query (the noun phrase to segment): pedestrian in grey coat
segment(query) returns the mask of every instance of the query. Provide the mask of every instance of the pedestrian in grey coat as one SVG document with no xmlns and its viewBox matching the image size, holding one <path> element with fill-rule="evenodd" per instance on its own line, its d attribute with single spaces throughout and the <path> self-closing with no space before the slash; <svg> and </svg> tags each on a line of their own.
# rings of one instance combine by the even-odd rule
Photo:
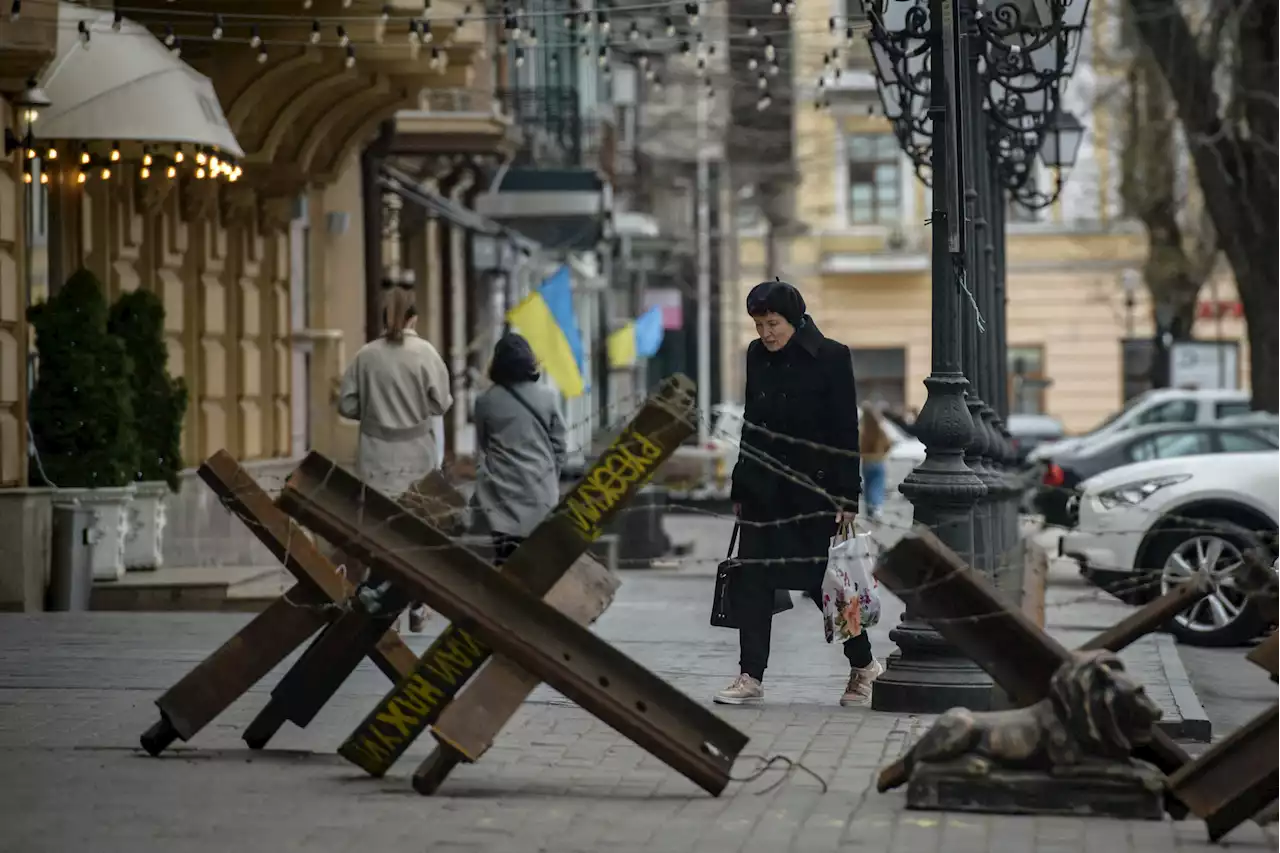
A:
<svg viewBox="0 0 1280 853">
<path fill-rule="evenodd" d="M 342 376 L 337 409 L 342 416 L 360 423 L 356 468 L 364 484 L 397 500 L 440 464 L 431 418 L 445 414 L 452 404 L 447 368 L 433 345 L 415 332 L 417 313 L 411 288 L 384 285 L 383 335 L 361 347 Z M 421 631 L 425 620 L 425 608 L 416 604 L 410 607 L 410 630 Z"/>
<path fill-rule="evenodd" d="M 554 390 L 538 383 L 537 361 L 527 341 L 518 334 L 508 333 L 497 343 L 488 375 L 493 385 L 478 398 L 474 412 L 479 459 L 475 499 L 493 534 L 496 564 L 501 565 L 559 502 L 559 475 L 565 463 L 566 450 L 565 427 Z"/>
</svg>

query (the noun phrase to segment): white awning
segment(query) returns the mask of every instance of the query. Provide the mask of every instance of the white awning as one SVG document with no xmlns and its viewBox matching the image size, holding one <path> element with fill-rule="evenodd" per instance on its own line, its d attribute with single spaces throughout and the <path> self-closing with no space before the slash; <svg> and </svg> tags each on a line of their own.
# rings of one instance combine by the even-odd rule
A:
<svg viewBox="0 0 1280 853">
<path fill-rule="evenodd" d="M 214 147 L 234 158 L 244 154 L 231 131 L 211 81 L 183 62 L 144 27 L 126 18 L 117 30 L 113 28 L 113 13 L 60 1 L 56 57 L 39 81 L 53 104 L 42 112 L 34 130 L 36 137 L 51 140 L 96 140 L 191 144 Z M 81 21 L 89 34 L 87 46 L 82 42 Z"/>
</svg>

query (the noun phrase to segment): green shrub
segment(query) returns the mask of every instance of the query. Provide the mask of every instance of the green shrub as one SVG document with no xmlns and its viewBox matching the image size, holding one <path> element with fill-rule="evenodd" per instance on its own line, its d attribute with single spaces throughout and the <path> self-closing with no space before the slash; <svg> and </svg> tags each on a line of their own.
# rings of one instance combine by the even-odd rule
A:
<svg viewBox="0 0 1280 853">
<path fill-rule="evenodd" d="M 33 466 L 33 478 L 59 488 L 104 488 L 125 486 L 137 478 L 138 446 L 129 376 L 131 368 L 123 343 L 108 332 L 108 306 L 98 281 L 92 273 L 81 268 L 47 301 L 28 308 L 27 316 L 34 329 L 39 360 L 37 378 L 29 402 L 29 421 L 40 464 Z"/>
<path fill-rule="evenodd" d="M 107 329 L 122 342 L 132 365 L 131 382 L 137 433 L 140 445 L 138 479 L 146 481 L 164 481 L 176 492 L 179 486 L 179 474 L 183 467 L 181 440 L 184 419 L 189 395 L 184 382 L 171 377 L 167 369 L 168 353 L 164 332 L 165 310 L 161 299 L 151 291 L 137 290 L 121 296 L 111 308 Z"/>
</svg>

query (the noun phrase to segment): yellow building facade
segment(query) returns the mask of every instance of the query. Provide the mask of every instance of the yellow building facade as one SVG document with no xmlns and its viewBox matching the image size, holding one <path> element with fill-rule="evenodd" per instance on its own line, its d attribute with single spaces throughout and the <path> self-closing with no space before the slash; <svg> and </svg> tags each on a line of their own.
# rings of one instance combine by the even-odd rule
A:
<svg viewBox="0 0 1280 853">
<path fill-rule="evenodd" d="M 130 6 L 130 14 L 163 38 L 183 41 L 182 61 L 211 79 L 227 123 L 244 152 L 238 181 L 201 179 L 190 149 L 173 178 L 145 167 L 143 144 L 94 140 L 68 142 L 60 161 L 44 163 L 48 184 L 24 188 L 20 154 L 0 161 L 0 486 L 26 484 L 27 305 L 45 296 L 43 281 L 32 287 L 24 236 L 28 212 L 43 205 L 49 234 L 40 267 L 53 288 L 81 265 L 95 273 L 111 298 L 140 287 L 159 293 L 165 305 L 171 372 L 185 379 L 190 395 L 183 440 L 184 458 L 193 465 L 222 447 L 244 461 L 289 457 L 307 445 L 346 459 L 354 452 L 355 426 L 340 422 L 332 410 L 332 389 L 349 356 L 366 340 L 367 300 L 360 155 L 386 122 L 403 111 L 420 112 L 424 90 L 471 91 L 476 75 L 472 60 L 483 48 L 487 30 L 482 19 L 458 25 L 464 3 L 438 3 L 432 12 L 437 49 L 386 31 L 424 13 L 422 3 L 319 0 L 301 14 L 297 3 L 266 2 L 244 7 L 242 21 L 225 4 L 207 3 L 208 21 L 188 4 L 179 17 L 164 0 L 144 0 Z M 18 21 L 0 22 L 7 43 L 0 64 L 3 92 L 10 99 L 54 60 L 59 33 L 58 4 L 41 3 Z M 95 171 L 80 183 L 69 154 L 105 146 L 120 149 L 108 180 Z M 419 137 L 456 132 L 445 122 L 418 121 L 410 130 Z M 327 22 L 323 41 L 312 44 L 313 21 L 341 21 L 341 42 Z M 297 348 L 307 349 L 309 388 L 298 388 Z M 0 101 L 6 126 L 20 135 L 18 116 L 7 98 Z M 300 404 L 309 408 L 306 441 L 294 431 Z M 208 37 L 215 12 L 221 13 L 226 36 Z M 296 312 L 300 287 L 306 290 L 301 318 Z M 114 33 L 104 26 L 92 39 L 110 39 Z M 8 49 L 14 43 L 31 45 L 29 52 Z"/>
<path fill-rule="evenodd" d="M 800 287 L 821 330 L 853 347 L 862 393 L 908 410 L 922 407 L 930 364 L 931 295 L 929 241 L 930 191 L 917 178 L 883 117 L 861 28 L 847 42 L 843 24 L 860 0 L 798 3 L 792 25 L 797 90 L 809 94 L 824 77 L 828 107 L 818 110 L 798 94 L 793 123 L 798 184 L 794 194 L 795 225 L 776 241 L 776 273 Z M 1086 44 L 1067 102 L 1088 129 L 1077 163 L 1059 200 L 1035 216 L 1011 207 L 1007 227 L 1007 317 L 1011 375 L 1018 371 L 1032 381 L 1010 396 L 1016 410 L 1057 416 L 1072 433 L 1091 428 L 1124 403 L 1122 340 L 1152 336 L 1151 310 L 1139 277 L 1147 249 L 1142 225 L 1126 219 L 1119 198 L 1119 130 L 1098 73 L 1089 72 L 1090 44 Z M 742 307 L 747 289 L 767 276 L 765 233 L 748 219 L 737 240 L 737 289 L 726 288 L 728 323 L 725 366 L 741 371 L 740 354 L 753 333 Z M 1240 341 L 1240 387 L 1249 387 L 1243 321 L 1231 316 L 1197 323 L 1196 337 Z M 1094 0 L 1090 8 L 1093 41 L 1105 39 L 1121 0 Z M 1200 297 L 1228 307 L 1237 300 L 1229 272 L 1222 272 Z M 741 388 L 741 374 L 726 376 L 726 389 Z M 1051 187 L 1052 176 L 1042 175 L 1042 187 Z M 841 26 L 828 28 L 833 16 Z"/>
</svg>

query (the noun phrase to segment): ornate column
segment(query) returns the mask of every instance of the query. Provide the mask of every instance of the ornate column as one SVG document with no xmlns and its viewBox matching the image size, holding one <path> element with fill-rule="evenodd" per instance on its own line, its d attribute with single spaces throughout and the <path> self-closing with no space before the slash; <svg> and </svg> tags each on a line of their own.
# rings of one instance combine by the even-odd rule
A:
<svg viewBox="0 0 1280 853">
<path fill-rule="evenodd" d="M 82 238 L 85 242 L 83 250 L 85 266 L 96 274 L 103 285 L 108 299 L 113 300 L 121 294 L 137 289 L 141 283 L 139 264 L 144 236 L 144 223 L 133 188 L 136 172 L 135 164 L 115 163 L 105 172 L 92 172 L 83 188 L 82 205 Z"/>
<path fill-rule="evenodd" d="M 291 343 L 292 335 L 291 312 L 291 225 L 293 217 L 292 199 L 275 197 L 259 200 L 259 224 L 266 246 L 261 278 L 264 323 L 262 350 L 266 357 L 264 400 L 270 423 L 269 440 L 265 445 L 267 455 L 283 457 L 292 455 L 292 380 Z"/>
<path fill-rule="evenodd" d="M 181 209 L 180 194 L 173 180 L 136 180 L 134 186 L 136 202 L 145 224 L 142 258 L 144 281 L 161 299 L 165 309 L 165 337 L 169 357 L 168 366 L 170 373 L 185 380 L 190 400 L 184 420 L 182 447 L 184 461 L 188 466 L 200 462 L 197 440 L 199 419 L 198 399 L 201 391 L 199 372 L 194 369 L 195 350 L 191 345 L 195 332 L 194 303 L 188 302 L 190 295 L 186 266 L 189 247 L 188 227 Z"/>
<path fill-rule="evenodd" d="M 469 267 L 467 252 L 467 234 L 461 226 L 453 225 L 448 230 L 448 249 L 450 257 L 450 305 L 449 366 L 454 404 L 450 412 L 452 440 L 446 448 L 451 452 L 458 454 L 460 441 L 469 419 L 470 407 L 466 397 L 469 385 L 467 373 L 468 335 L 467 312 L 467 271 Z M 468 168 L 461 171 L 449 194 L 450 200 L 464 204 L 469 191 L 476 182 L 475 172 Z"/>
<path fill-rule="evenodd" d="M 28 334 L 25 313 L 27 298 L 25 243 L 26 207 L 21 161 L 16 157 L 0 159 L 0 487 L 23 486 L 26 482 L 26 362 Z M 0 98 L 0 126 L 12 127 L 12 118 L 8 102 Z"/>
<path fill-rule="evenodd" d="M 429 341 L 439 349 L 443 349 L 445 333 L 444 318 L 444 285 L 442 259 L 443 245 L 441 225 L 437 217 L 427 215 L 423 228 L 426 257 L 426 276 L 418 291 L 424 322 L 422 329 Z M 424 188 L 431 192 L 439 192 L 438 180 L 430 179 Z"/>
<path fill-rule="evenodd" d="M 234 308 L 231 302 L 233 289 L 226 286 L 229 259 L 227 234 L 219 220 L 217 185 L 212 181 L 184 180 L 179 190 L 182 213 L 190 237 L 187 258 L 187 301 L 192 309 L 192 320 L 187 329 L 187 373 L 198 378 L 190 406 L 195 410 L 193 435 L 189 444 L 195 459 L 202 459 L 223 448 L 237 456 L 241 450 L 233 432 L 237 418 L 232 414 L 231 379 L 233 375 L 235 341 L 231 331 Z"/>
<path fill-rule="evenodd" d="M 270 444 L 268 423 L 264 422 L 269 407 L 264 400 L 264 306 L 260 283 L 264 257 L 264 241 L 259 231 L 257 200 L 254 190 L 244 185 L 229 185 L 221 188 L 221 219 L 228 236 L 229 258 L 226 295 L 228 323 L 226 332 L 229 384 L 226 407 L 235 422 L 228 435 L 238 448 L 233 452 L 242 460 L 263 458 Z"/>
</svg>

